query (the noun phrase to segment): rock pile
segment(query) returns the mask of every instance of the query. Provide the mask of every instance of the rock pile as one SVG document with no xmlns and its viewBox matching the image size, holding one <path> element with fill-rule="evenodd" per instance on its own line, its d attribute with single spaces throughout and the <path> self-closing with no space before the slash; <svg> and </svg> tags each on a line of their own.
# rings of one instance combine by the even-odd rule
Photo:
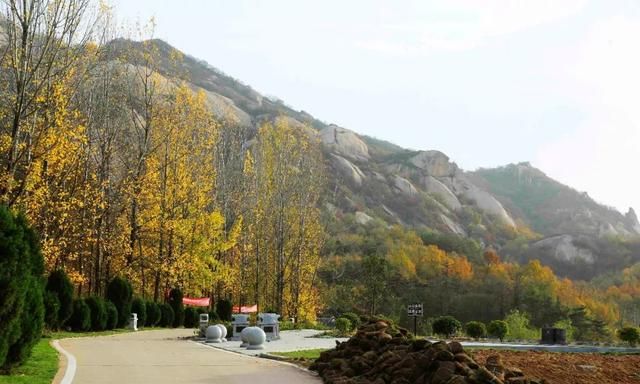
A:
<svg viewBox="0 0 640 384">
<path fill-rule="evenodd" d="M 481 366 L 465 353 L 461 344 L 457 342 L 439 342 L 433 343 L 423 339 L 413 339 L 406 329 L 398 328 L 384 320 L 374 319 L 361 326 L 353 337 L 346 342 L 338 343 L 335 349 L 326 351 L 310 366 L 311 370 L 317 371 L 326 383 L 333 384 L 500 384 L 541 384 L 545 382 L 525 377 L 522 371 L 516 368 L 506 368 L 502 363 L 499 356 L 490 356 L 485 366 Z"/>
</svg>

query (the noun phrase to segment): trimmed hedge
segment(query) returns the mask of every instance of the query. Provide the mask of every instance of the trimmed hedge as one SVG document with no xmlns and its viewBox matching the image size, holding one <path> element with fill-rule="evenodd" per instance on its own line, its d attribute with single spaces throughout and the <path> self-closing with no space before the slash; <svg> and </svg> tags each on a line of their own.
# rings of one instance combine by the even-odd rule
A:
<svg viewBox="0 0 640 384">
<path fill-rule="evenodd" d="M 232 319 L 232 311 L 233 309 L 231 301 L 224 299 L 217 301 L 215 306 L 216 308 L 216 312 L 220 320 L 225 321 L 231 321 Z"/>
<path fill-rule="evenodd" d="M 7 370 L 22 363 L 30 354 L 33 347 L 40 338 L 44 324 L 44 305 L 43 301 L 44 289 L 41 278 L 44 272 L 44 263 L 36 234 L 29 226 L 24 216 L 14 214 L 4 206 L 0 206 L 0 368 Z"/>
<path fill-rule="evenodd" d="M 197 309 L 193 307 L 186 307 L 184 311 L 184 327 L 187 328 L 196 328 L 198 327 L 199 319 L 199 313 Z"/>
<path fill-rule="evenodd" d="M 107 299 L 114 304 L 118 312 L 118 316 L 117 327 L 123 328 L 127 325 L 131 311 L 132 287 L 128 280 L 120 277 L 114 277 L 109 283 L 107 287 Z"/>
<path fill-rule="evenodd" d="M 46 287 L 46 291 L 52 293 L 58 298 L 59 308 L 57 317 L 48 316 L 48 318 L 51 322 L 46 325 L 52 329 L 57 329 L 63 327 L 71 316 L 73 311 L 73 299 L 74 287 L 66 273 L 62 270 L 54 270 L 48 277 Z"/>
<path fill-rule="evenodd" d="M 489 323 L 487 330 L 489 335 L 500 339 L 500 341 L 503 341 L 509 330 L 508 324 L 502 320 L 494 320 Z"/>
<path fill-rule="evenodd" d="M 73 311 L 72 315 L 68 321 L 68 325 L 75 331 L 86 331 L 90 330 L 91 326 L 91 311 L 89 307 L 86 303 L 84 299 L 77 299 L 73 301 Z"/>
<path fill-rule="evenodd" d="M 640 340 L 640 329 L 633 327 L 627 327 L 620 329 L 617 333 L 620 340 L 627 342 L 631 346 L 635 347 Z"/>
<path fill-rule="evenodd" d="M 353 328 L 352 329 L 352 324 L 349 318 L 343 317 L 341 317 L 336 320 L 336 328 L 340 334 L 341 335 L 347 335 Z"/>
<path fill-rule="evenodd" d="M 352 312 L 347 312 L 343 314 L 339 317 L 348 319 L 351 323 L 351 330 L 355 330 L 356 329 L 360 326 L 361 321 L 360 316 Z"/>
<path fill-rule="evenodd" d="M 110 301 L 105 301 L 105 307 L 107 316 L 106 329 L 111 330 L 115 329 L 117 327 L 118 319 L 118 312 L 114 304 Z"/>
<path fill-rule="evenodd" d="M 172 308 L 169 304 L 165 303 L 163 303 L 159 305 L 161 314 L 161 318 L 159 324 L 162 327 L 170 327 L 173 325 L 174 321 L 174 312 Z"/>
<path fill-rule="evenodd" d="M 96 296 L 92 296 L 85 299 L 85 303 L 86 303 L 90 310 L 90 329 L 93 331 L 99 331 L 103 330 L 107 328 L 107 324 L 108 318 L 107 309 L 105 301 L 102 297 Z"/>
<path fill-rule="evenodd" d="M 482 323 L 477 321 L 471 321 L 466 324 L 465 329 L 466 334 L 470 337 L 475 338 L 473 339 L 478 339 L 486 336 L 487 332 L 486 326 Z"/>
<path fill-rule="evenodd" d="M 49 291 L 45 291 L 44 296 L 45 318 L 45 323 L 49 328 L 53 329 L 58 322 L 60 307 L 60 302 L 57 295 L 53 292 Z"/>
<path fill-rule="evenodd" d="M 460 331 L 462 327 L 461 323 L 458 320 L 451 316 L 442 316 L 435 319 L 432 324 L 432 328 L 434 333 L 441 336 L 450 337 Z"/>
<path fill-rule="evenodd" d="M 145 304 L 146 309 L 146 313 L 145 326 L 153 327 L 159 324 L 161 319 L 161 312 L 160 308 L 158 304 L 152 301 L 147 301 Z"/>
<path fill-rule="evenodd" d="M 183 296 L 182 291 L 178 288 L 173 288 L 169 294 L 169 298 L 168 303 L 171 307 L 174 313 L 174 317 L 172 325 L 174 328 L 182 326 L 184 322 L 184 313 Z"/>
<path fill-rule="evenodd" d="M 138 297 L 133 299 L 131 306 L 131 313 L 136 313 L 137 315 L 138 323 L 137 323 L 139 327 L 144 327 L 146 322 L 147 315 L 146 306 L 144 300 Z"/>
</svg>

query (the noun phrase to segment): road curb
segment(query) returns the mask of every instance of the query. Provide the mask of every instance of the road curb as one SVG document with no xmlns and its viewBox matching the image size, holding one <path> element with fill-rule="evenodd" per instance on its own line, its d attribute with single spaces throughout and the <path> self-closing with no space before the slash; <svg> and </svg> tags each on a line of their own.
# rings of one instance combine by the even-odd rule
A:
<svg viewBox="0 0 640 384">
<path fill-rule="evenodd" d="M 71 384 L 74 378 L 76 371 L 77 367 L 77 363 L 75 358 L 72 354 L 68 352 L 59 344 L 59 340 L 58 339 L 52 341 L 51 345 L 61 354 L 66 358 L 66 365 L 65 369 L 64 374 L 59 384 Z"/>
</svg>

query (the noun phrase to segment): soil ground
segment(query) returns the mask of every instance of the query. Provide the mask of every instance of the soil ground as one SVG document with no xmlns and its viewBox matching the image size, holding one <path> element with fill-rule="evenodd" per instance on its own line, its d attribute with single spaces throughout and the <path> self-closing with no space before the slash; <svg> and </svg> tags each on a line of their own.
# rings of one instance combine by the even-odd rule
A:
<svg viewBox="0 0 640 384">
<path fill-rule="evenodd" d="M 640 384 L 640 355 L 626 355 L 579 353 L 559 353 L 553 352 L 493 350 L 470 350 L 466 351 L 480 364 L 484 364 L 488 355 L 500 355 L 505 366 L 519 368 L 528 376 L 544 379 L 551 384 Z"/>
</svg>

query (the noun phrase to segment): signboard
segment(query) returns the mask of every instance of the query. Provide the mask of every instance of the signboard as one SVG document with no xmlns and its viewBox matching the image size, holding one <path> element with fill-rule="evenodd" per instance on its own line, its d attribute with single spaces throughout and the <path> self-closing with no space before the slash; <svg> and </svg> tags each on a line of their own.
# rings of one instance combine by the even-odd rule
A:
<svg viewBox="0 0 640 384">
<path fill-rule="evenodd" d="M 421 303 L 416 303 L 414 304 L 409 304 L 407 307 L 407 313 L 409 317 L 419 317 L 423 316 L 423 304 Z"/>
</svg>

